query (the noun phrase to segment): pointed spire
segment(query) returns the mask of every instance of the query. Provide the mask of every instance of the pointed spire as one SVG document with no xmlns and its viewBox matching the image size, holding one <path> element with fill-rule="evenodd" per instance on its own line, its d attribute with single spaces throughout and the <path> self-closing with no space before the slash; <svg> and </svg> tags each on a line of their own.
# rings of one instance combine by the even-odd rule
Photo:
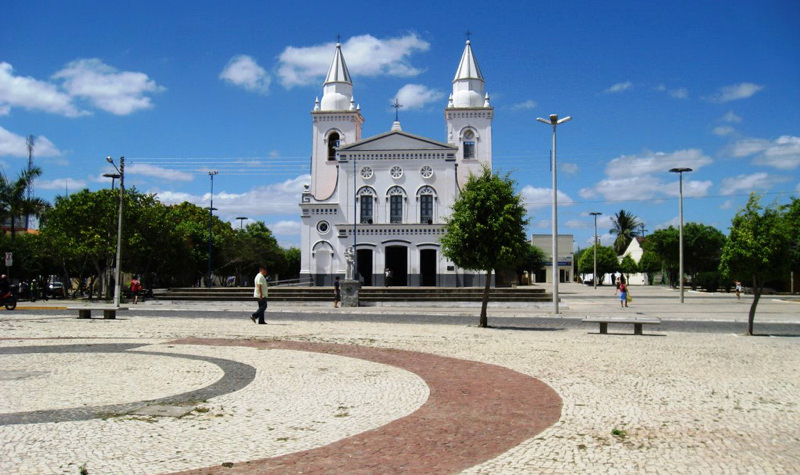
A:
<svg viewBox="0 0 800 475">
<path fill-rule="evenodd" d="M 335 54 L 329 69 L 325 82 L 325 84 L 336 83 L 345 83 L 352 84 L 349 72 L 344 59 L 341 49 L 341 44 L 337 42 Z"/>
<path fill-rule="evenodd" d="M 482 74 L 473 54 L 470 40 L 467 40 L 457 72 L 453 81 L 469 79 L 476 79 L 482 81 L 484 80 Z"/>
</svg>

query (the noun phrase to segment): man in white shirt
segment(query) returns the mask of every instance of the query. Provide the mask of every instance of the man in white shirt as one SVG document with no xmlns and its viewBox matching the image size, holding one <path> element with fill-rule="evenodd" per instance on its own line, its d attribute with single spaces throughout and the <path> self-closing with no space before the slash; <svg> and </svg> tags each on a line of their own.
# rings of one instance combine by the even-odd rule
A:
<svg viewBox="0 0 800 475">
<path fill-rule="evenodd" d="M 265 317 L 265 312 L 267 308 L 267 302 L 268 290 L 266 277 L 267 273 L 267 268 L 264 266 L 260 266 L 258 275 L 257 273 L 254 280 L 254 296 L 257 300 L 258 304 L 258 310 L 251 315 L 251 319 L 255 324 L 257 319 L 259 324 L 266 324 Z"/>
</svg>

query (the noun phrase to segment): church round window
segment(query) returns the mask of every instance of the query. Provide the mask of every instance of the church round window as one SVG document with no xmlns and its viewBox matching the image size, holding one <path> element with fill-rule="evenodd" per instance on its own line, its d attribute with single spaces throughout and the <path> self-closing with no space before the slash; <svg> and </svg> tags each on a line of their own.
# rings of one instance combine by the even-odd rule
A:
<svg viewBox="0 0 800 475">
<path fill-rule="evenodd" d="M 328 233 L 330 229 L 329 223 L 326 221 L 320 221 L 317 225 L 316 227 L 318 232 L 323 235 Z"/>
<path fill-rule="evenodd" d="M 363 179 L 368 179 L 372 177 L 373 175 L 373 171 L 371 167 L 366 166 L 361 169 L 360 173 Z"/>
<path fill-rule="evenodd" d="M 393 178 L 397 179 L 401 177 L 402 177 L 403 173 L 402 167 L 398 166 L 394 166 L 390 169 L 390 173 Z"/>
<path fill-rule="evenodd" d="M 430 178 L 433 174 L 433 170 L 431 166 L 426 165 L 421 168 L 420 173 L 423 178 Z"/>
</svg>

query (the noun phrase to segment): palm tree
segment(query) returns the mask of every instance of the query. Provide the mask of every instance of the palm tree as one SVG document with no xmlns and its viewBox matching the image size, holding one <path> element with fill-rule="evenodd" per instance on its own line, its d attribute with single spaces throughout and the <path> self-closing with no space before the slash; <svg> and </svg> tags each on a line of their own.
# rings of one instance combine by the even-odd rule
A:
<svg viewBox="0 0 800 475">
<path fill-rule="evenodd" d="M 41 217 L 50 206 L 47 202 L 39 198 L 27 198 L 27 191 L 34 179 L 40 176 L 42 172 L 38 166 L 32 168 L 23 170 L 15 181 L 10 181 L 5 175 L 0 173 L 0 213 L 3 220 L 9 219 L 12 241 L 15 237 L 16 227 L 16 219 L 27 215 Z"/>
<path fill-rule="evenodd" d="M 617 235 L 615 240 L 613 246 L 617 255 L 622 255 L 633 237 L 639 236 L 636 230 L 642 225 L 636 216 L 624 210 L 620 210 L 612 219 L 614 227 L 608 231 Z"/>
</svg>

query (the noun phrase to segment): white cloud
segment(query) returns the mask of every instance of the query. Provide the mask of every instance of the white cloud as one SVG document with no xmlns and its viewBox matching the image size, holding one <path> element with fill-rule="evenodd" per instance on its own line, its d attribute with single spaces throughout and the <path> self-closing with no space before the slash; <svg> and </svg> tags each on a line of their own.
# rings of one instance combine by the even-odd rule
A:
<svg viewBox="0 0 800 475">
<path fill-rule="evenodd" d="M 195 177 L 190 173 L 174 170 L 147 164 L 141 164 L 131 163 L 125 170 L 126 179 L 130 175 L 139 175 L 157 178 L 166 181 L 192 181 Z"/>
<path fill-rule="evenodd" d="M 0 62 L 0 116 L 9 114 L 12 107 L 22 107 L 29 110 L 38 110 L 50 113 L 73 117 L 87 114 L 87 112 L 79 110 L 75 105 L 71 96 L 60 90 L 55 85 L 29 77 L 14 76 L 11 64 L 4 62 Z"/>
<path fill-rule="evenodd" d="M 781 136 L 767 147 L 761 155 L 757 156 L 754 160 L 754 164 L 770 166 L 782 170 L 791 170 L 800 166 L 800 137 L 792 136 Z"/>
<path fill-rule="evenodd" d="M 626 82 L 622 82 L 614 84 L 610 87 L 602 91 L 607 94 L 611 94 L 618 93 L 625 91 L 629 89 L 633 86 L 632 82 L 628 81 Z"/>
<path fill-rule="evenodd" d="M 684 99 L 688 98 L 688 89 L 686 88 L 676 88 L 678 89 L 669 90 L 667 91 L 670 96 L 677 99 Z"/>
<path fill-rule="evenodd" d="M 35 183 L 35 187 L 40 190 L 69 191 L 79 190 L 88 187 L 87 182 L 83 180 L 64 178 L 58 178 L 51 180 L 37 180 Z"/>
<path fill-rule="evenodd" d="M 754 155 L 753 164 L 768 166 L 782 170 L 791 170 L 800 166 L 800 136 L 782 136 L 773 141 L 762 139 L 747 139 L 738 141 L 729 147 L 726 151 L 734 157 L 739 158 Z"/>
<path fill-rule="evenodd" d="M 721 195 L 730 195 L 744 193 L 748 194 L 755 191 L 761 191 L 771 189 L 777 183 L 788 181 L 786 177 L 781 177 L 770 175 L 764 172 L 759 172 L 750 175 L 744 174 L 723 179 L 721 185 Z"/>
<path fill-rule="evenodd" d="M 433 102 L 436 102 L 444 98 L 444 93 L 436 90 L 430 89 L 423 85 L 415 84 L 407 84 L 398 91 L 395 96 L 404 109 L 420 109 Z"/>
<path fill-rule="evenodd" d="M 422 71 L 410 64 L 410 58 L 414 53 L 427 51 L 430 45 L 415 34 L 411 33 L 404 36 L 395 38 L 379 39 L 367 34 L 353 37 L 341 46 L 350 74 L 358 76 L 382 76 L 411 77 L 419 75 Z M 300 85 L 317 84 L 326 76 L 334 52 L 335 43 L 327 43 L 319 45 L 304 47 L 289 46 L 279 56 L 278 76 L 282 85 L 288 88 Z"/>
<path fill-rule="evenodd" d="M 151 99 L 145 94 L 161 92 L 164 88 L 158 85 L 145 74 L 139 72 L 119 71 L 113 67 L 105 64 L 97 58 L 72 61 L 52 77 L 61 80 L 64 88 L 70 96 L 86 99 L 93 105 L 98 108 L 116 115 L 127 115 L 142 109 L 148 109 L 152 107 Z"/>
<path fill-rule="evenodd" d="M 736 100 L 745 99 L 750 97 L 762 90 L 764 86 L 759 85 L 752 83 L 745 82 L 745 83 L 722 87 L 719 91 L 707 99 L 712 102 L 720 103 L 724 103 Z"/>
<path fill-rule="evenodd" d="M 552 204 L 552 188 L 538 188 L 527 185 L 521 189 L 521 194 L 524 204 L 529 211 L 539 208 L 550 207 Z M 573 204 L 575 202 L 566 194 L 559 190 L 557 197 L 559 206 L 568 206 Z"/>
<path fill-rule="evenodd" d="M 537 102 L 529 99 L 529 100 L 515 104 L 512 106 L 512 110 L 530 110 L 535 108 L 538 106 Z"/>
<path fill-rule="evenodd" d="M 271 81 L 269 74 L 251 57 L 246 55 L 239 55 L 232 58 L 220 74 L 219 78 L 236 86 L 241 87 L 249 91 L 261 94 L 268 94 Z"/>
<path fill-rule="evenodd" d="M 578 194 L 585 199 L 597 199 L 599 195 L 605 201 L 645 200 L 677 195 L 679 190 L 677 183 L 673 182 L 669 172 L 670 168 L 685 167 L 692 168 L 695 172 L 701 168 L 712 163 L 712 159 L 695 148 L 668 153 L 659 152 L 655 153 L 650 152 L 642 156 L 622 156 L 611 160 L 605 167 L 606 178 L 591 187 L 581 189 Z M 684 196 L 695 197 L 706 196 L 712 185 L 712 181 L 692 181 L 684 177 Z"/>
<path fill-rule="evenodd" d="M 733 111 L 728 111 L 721 119 L 722 121 L 730 123 L 740 123 L 742 122 L 742 118 L 734 113 Z"/>
<path fill-rule="evenodd" d="M 558 163 L 558 166 L 559 170 L 565 173 L 570 175 L 574 174 L 578 172 L 579 168 L 578 164 L 574 163 L 566 162 L 561 162 L 563 163 Z"/>
<path fill-rule="evenodd" d="M 640 156 L 622 156 L 611 160 L 606 166 L 606 175 L 610 177 L 622 177 L 653 174 L 666 174 L 671 168 L 682 167 L 689 167 L 696 171 L 703 167 L 712 163 L 712 159 L 697 149 L 686 149 L 670 153 L 658 152 L 649 152 Z"/>
<path fill-rule="evenodd" d="M 0 156 L 4 156 L 27 157 L 28 154 L 26 137 L 15 134 L 7 130 L 0 126 Z M 61 151 L 45 136 L 36 136 L 34 139 L 34 157 L 52 157 L 61 155 Z"/>
<path fill-rule="evenodd" d="M 248 216 L 250 221 L 261 220 L 266 216 L 294 215 L 303 189 L 303 185 L 310 182 L 310 175 L 301 175 L 293 179 L 254 188 L 241 193 L 231 193 L 224 190 L 214 192 L 214 207 L 219 209 L 214 213 L 224 219 L 232 222 L 236 216 Z M 187 201 L 200 206 L 208 206 L 210 198 L 210 193 L 205 193 L 201 195 L 194 195 L 179 192 L 156 190 L 150 190 L 150 192 L 157 192 L 159 200 L 166 204 L 177 204 Z M 263 197 L 270 197 L 265 201 Z"/>
<path fill-rule="evenodd" d="M 288 236 L 295 235 L 299 236 L 301 231 L 301 226 L 299 221 L 292 221 L 284 220 L 286 221 L 281 221 L 271 224 L 266 225 L 275 235 Z"/>
<path fill-rule="evenodd" d="M 665 92 L 671 97 L 678 99 L 684 99 L 688 98 L 688 89 L 684 87 L 685 88 L 668 89 L 665 85 L 661 84 L 654 89 L 661 92 Z"/>
<path fill-rule="evenodd" d="M 718 126 L 714 128 L 712 132 L 716 135 L 721 136 L 725 136 L 733 134 L 735 131 L 734 127 L 728 126 Z"/>
</svg>

